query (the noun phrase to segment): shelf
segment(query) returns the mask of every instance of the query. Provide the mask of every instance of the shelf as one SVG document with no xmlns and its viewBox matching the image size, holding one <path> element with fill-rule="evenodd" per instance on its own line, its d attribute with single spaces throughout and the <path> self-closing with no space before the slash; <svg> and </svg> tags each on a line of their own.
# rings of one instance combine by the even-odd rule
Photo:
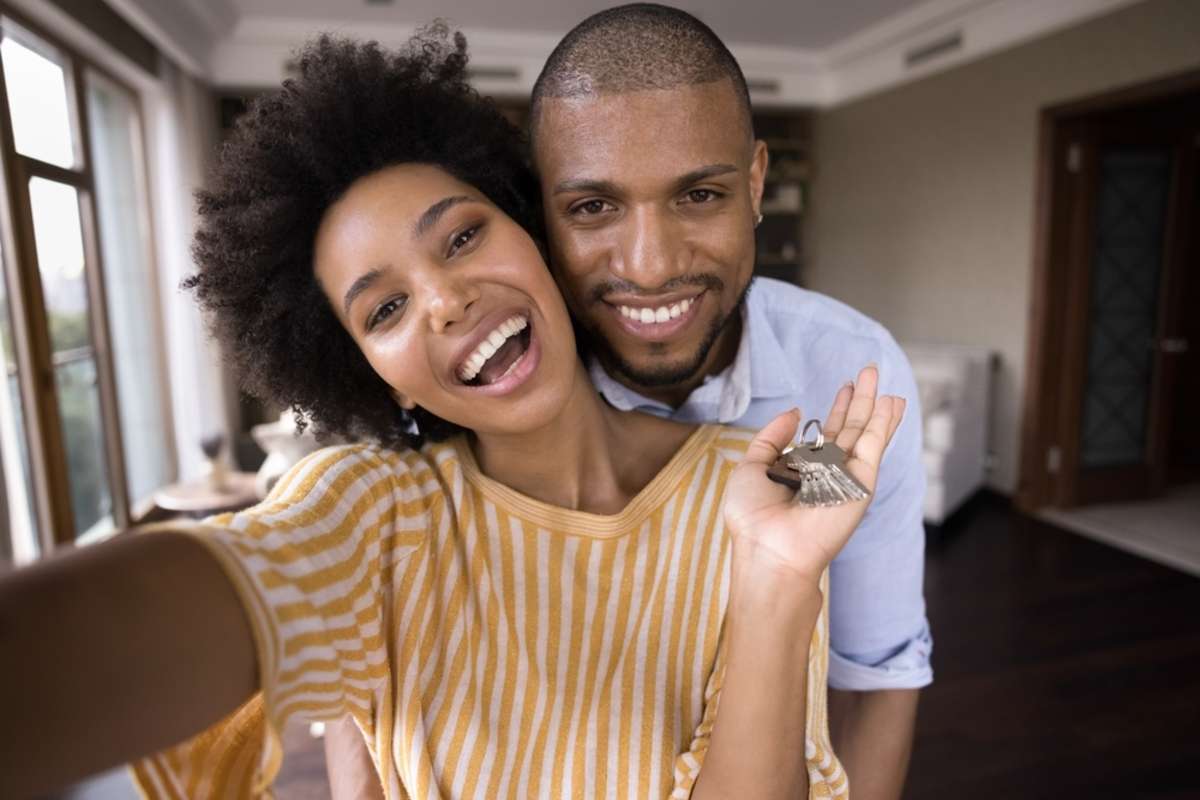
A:
<svg viewBox="0 0 1200 800">
<path fill-rule="evenodd" d="M 790 266 L 799 267 L 799 259 L 794 256 L 789 258 L 776 254 L 756 254 L 756 264 L 764 266 Z"/>
</svg>

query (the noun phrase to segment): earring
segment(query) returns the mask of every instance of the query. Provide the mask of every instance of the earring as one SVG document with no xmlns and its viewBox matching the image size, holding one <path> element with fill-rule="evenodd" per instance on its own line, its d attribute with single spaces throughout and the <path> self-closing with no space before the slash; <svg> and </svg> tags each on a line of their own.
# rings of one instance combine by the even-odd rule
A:
<svg viewBox="0 0 1200 800">
<path fill-rule="evenodd" d="M 760 225 L 763 220 L 763 216 L 762 213 L 758 213 L 755 218 L 754 227 L 756 228 Z"/>
</svg>

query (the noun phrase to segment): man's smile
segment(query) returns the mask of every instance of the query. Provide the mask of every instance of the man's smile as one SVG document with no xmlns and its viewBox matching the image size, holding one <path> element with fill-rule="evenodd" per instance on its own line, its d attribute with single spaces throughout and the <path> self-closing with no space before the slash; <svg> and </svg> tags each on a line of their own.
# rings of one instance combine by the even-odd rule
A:
<svg viewBox="0 0 1200 800">
<path fill-rule="evenodd" d="M 645 341 L 659 342 L 674 338 L 685 332 L 699 316 L 702 307 L 708 294 L 707 289 L 696 293 L 692 290 L 691 294 L 666 295 L 655 297 L 641 297 L 613 296 L 602 301 L 619 328 L 632 336 Z"/>
</svg>

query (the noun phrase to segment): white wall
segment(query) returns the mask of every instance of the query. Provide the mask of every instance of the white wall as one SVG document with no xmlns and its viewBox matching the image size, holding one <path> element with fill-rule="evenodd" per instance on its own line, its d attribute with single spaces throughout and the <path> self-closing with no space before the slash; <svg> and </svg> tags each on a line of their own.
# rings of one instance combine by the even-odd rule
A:
<svg viewBox="0 0 1200 800">
<path fill-rule="evenodd" d="M 1016 485 L 1032 266 L 1038 114 L 1043 107 L 1200 67 L 1200 3 L 1195 0 L 1151 0 L 935 76 L 818 113 L 815 128 L 815 169 L 805 285 L 845 301 L 885 324 L 898 339 L 982 345 L 999 352 L 1000 366 L 992 397 L 991 442 L 997 459 L 989 484 L 1010 493 Z"/>
</svg>

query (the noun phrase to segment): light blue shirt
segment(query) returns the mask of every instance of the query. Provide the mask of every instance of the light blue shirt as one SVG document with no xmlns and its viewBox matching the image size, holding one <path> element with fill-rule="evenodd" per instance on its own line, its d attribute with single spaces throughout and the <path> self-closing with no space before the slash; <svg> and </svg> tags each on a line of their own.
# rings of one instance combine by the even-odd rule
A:
<svg viewBox="0 0 1200 800">
<path fill-rule="evenodd" d="M 862 522 L 830 567 L 830 646 L 829 685 L 835 689 L 866 690 L 922 687 L 932 682 L 930 659 L 932 645 L 923 596 L 924 533 L 922 509 L 926 482 L 922 461 L 921 418 L 917 388 L 907 359 L 885 327 L 832 298 L 772 279 L 756 278 L 743 311 L 743 333 L 735 359 L 725 371 L 706 378 L 678 409 L 643 396 L 615 381 L 593 360 L 589 367 L 593 383 L 610 404 L 622 410 L 638 410 L 693 423 L 716 422 L 759 429 L 776 415 L 798 405 L 806 418 L 825 418 L 838 389 L 872 361 L 879 366 L 880 394 L 895 394 L 907 399 L 906 414 L 884 456 L 874 497 Z"/>
</svg>

